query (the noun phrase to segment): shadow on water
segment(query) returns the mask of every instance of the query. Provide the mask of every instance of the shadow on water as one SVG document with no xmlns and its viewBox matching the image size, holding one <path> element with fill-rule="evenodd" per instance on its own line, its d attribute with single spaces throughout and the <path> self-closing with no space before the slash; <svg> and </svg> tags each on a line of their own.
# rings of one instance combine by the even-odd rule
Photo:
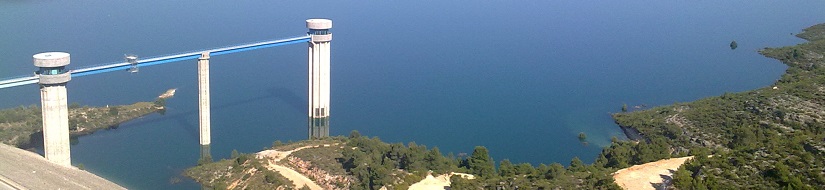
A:
<svg viewBox="0 0 825 190">
<path fill-rule="evenodd" d="M 302 98 L 298 96 L 293 92 L 288 89 L 281 87 L 277 88 L 271 88 L 266 91 L 275 98 L 280 100 L 284 102 L 291 107 L 298 113 L 304 112 L 306 108 L 307 99 Z"/>
<path fill-rule="evenodd" d="M 200 156 L 197 162 L 197 165 L 201 165 L 211 163 L 213 162 L 213 159 L 211 153 L 211 145 L 200 145 Z"/>
<path fill-rule="evenodd" d="M 291 91 L 282 87 L 266 89 L 267 93 L 261 96 L 253 97 L 245 100 L 241 100 L 218 105 L 211 108 L 214 110 L 219 110 L 268 99 L 280 100 L 284 102 L 295 111 L 299 113 L 303 112 L 304 107 L 303 104 L 306 100 L 301 98 Z M 193 137 L 199 136 L 198 125 L 186 119 L 187 117 L 198 114 L 198 110 L 185 112 L 166 116 L 164 111 L 157 112 L 165 116 L 142 120 L 136 120 L 129 125 L 143 125 L 170 120 L 174 120 L 185 129 L 186 133 Z M 32 150 L 42 155 L 43 155 L 44 143 L 43 135 L 42 131 L 31 134 L 28 142 L 19 146 L 21 149 Z M 70 145 L 76 145 L 79 143 L 78 136 L 71 135 L 70 140 Z M 120 125 L 116 125 L 108 128 L 109 129 L 117 129 Z M 208 153 L 209 147 L 206 147 Z"/>
<path fill-rule="evenodd" d="M 44 139 L 42 130 L 29 135 L 29 141 L 25 143 L 18 146 L 18 148 L 35 152 L 41 155 L 42 157 L 44 154 Z M 70 135 L 70 145 L 75 145 L 79 144 L 79 139 L 77 138 L 81 135 Z M 117 129 L 118 125 L 113 125 L 115 126 L 111 126 L 107 129 Z"/>
<path fill-rule="evenodd" d="M 212 162 L 211 150 L 211 146 L 209 145 L 201 145 L 200 148 L 200 159 L 201 159 L 208 162 Z"/>
<path fill-rule="evenodd" d="M 302 113 L 304 108 L 303 103 L 307 100 L 302 99 L 293 92 L 283 87 L 276 88 L 271 88 L 265 91 L 268 92 L 263 95 L 246 99 L 222 104 L 210 107 L 213 110 L 220 110 L 243 105 L 249 103 L 258 102 L 264 100 L 271 99 L 280 100 L 284 102 L 295 111 L 298 113 Z M 145 125 L 157 122 L 172 120 L 174 120 L 183 127 L 187 134 L 193 137 L 197 137 L 199 135 L 197 123 L 193 123 L 192 120 L 187 120 L 188 116 L 197 116 L 199 112 L 196 108 L 195 110 L 169 115 L 164 115 L 163 117 L 159 117 L 143 120 L 137 120 L 129 125 Z M 40 141 L 42 148 L 42 132 L 40 136 L 41 142 Z"/>
</svg>

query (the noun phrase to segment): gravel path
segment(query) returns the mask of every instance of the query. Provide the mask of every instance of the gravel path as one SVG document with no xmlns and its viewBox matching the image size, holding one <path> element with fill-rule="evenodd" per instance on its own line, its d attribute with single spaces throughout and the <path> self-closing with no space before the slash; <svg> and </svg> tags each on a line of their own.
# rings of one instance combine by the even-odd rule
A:
<svg viewBox="0 0 825 190">
<path fill-rule="evenodd" d="M 619 170 L 612 175 L 616 183 L 624 189 L 637 190 L 652 190 L 657 188 L 653 184 L 669 184 L 672 182 L 668 179 L 672 179 L 672 171 L 677 170 L 686 160 L 693 158 L 691 157 L 686 157 L 666 159 L 639 165 L 635 165 L 624 169 Z"/>
</svg>

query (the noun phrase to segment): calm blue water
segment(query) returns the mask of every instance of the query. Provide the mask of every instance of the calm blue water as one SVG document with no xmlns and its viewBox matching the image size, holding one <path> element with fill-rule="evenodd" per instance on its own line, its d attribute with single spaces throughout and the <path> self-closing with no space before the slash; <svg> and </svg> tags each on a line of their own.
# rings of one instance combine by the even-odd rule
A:
<svg viewBox="0 0 825 190">
<path fill-rule="evenodd" d="M 304 34 L 304 19 L 316 17 L 333 18 L 331 135 L 346 135 L 353 130 L 391 142 L 410 142 L 438 147 L 444 152 L 470 152 L 476 144 L 488 147 L 496 161 L 507 158 L 514 162 L 546 163 L 559 162 L 566 164 L 576 155 L 589 163 L 612 136 L 623 136 L 608 115 L 623 105 L 664 105 L 771 85 L 783 72 L 786 66 L 757 54 L 759 48 L 792 45 L 802 41 L 790 35 L 808 26 L 825 21 L 825 1 L 778 2 L 774 1 L 562 1 L 517 3 L 508 1 L 484 2 L 473 1 L 379 2 L 345 1 L 324 2 L 180 1 L 4 1 L 0 2 L 0 79 L 32 73 L 31 55 L 46 51 L 70 51 L 74 68 L 120 61 L 125 52 L 147 57 Z M 200 186 L 178 175 L 198 160 L 196 67 L 195 60 L 143 68 L 136 74 L 120 72 L 75 78 L 68 85 L 70 102 L 99 106 L 148 101 L 169 88 L 178 88 L 176 97 L 168 101 L 167 115 L 153 115 L 122 124 L 119 129 L 99 132 L 79 139 L 79 144 L 72 146 L 73 164 L 84 164 L 89 171 L 133 189 L 196 189 Z M 306 45 L 292 45 L 212 58 L 212 153 L 215 158 L 227 158 L 232 149 L 253 153 L 274 142 L 306 139 Z M 0 90 L 0 108 L 40 103 L 36 85 Z M 587 133 L 589 145 L 583 146 L 575 136 L 580 132 Z M 727 45 L 735 39 L 740 47 L 733 52 Z M 171 184 L 173 178 L 181 178 L 184 182 Z"/>
</svg>

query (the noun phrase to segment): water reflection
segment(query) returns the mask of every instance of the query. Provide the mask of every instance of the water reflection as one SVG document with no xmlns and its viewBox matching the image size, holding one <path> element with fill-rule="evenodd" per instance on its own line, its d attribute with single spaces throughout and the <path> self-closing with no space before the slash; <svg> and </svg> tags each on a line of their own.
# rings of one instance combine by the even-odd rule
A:
<svg viewBox="0 0 825 190">
<path fill-rule="evenodd" d="M 329 117 L 314 118 L 310 117 L 308 120 L 308 125 L 309 139 L 314 139 L 328 137 L 329 135 Z"/>
<path fill-rule="evenodd" d="M 211 155 L 211 146 L 209 145 L 200 145 L 200 157 L 198 160 L 197 165 L 201 165 L 211 163 L 213 162 L 213 159 Z M 213 189 L 209 187 L 204 184 L 200 184 L 202 190 L 211 190 Z"/>
<path fill-rule="evenodd" d="M 200 157 L 197 164 L 200 165 L 207 164 L 213 162 L 213 160 L 211 154 L 211 146 L 209 145 L 200 145 Z"/>
</svg>

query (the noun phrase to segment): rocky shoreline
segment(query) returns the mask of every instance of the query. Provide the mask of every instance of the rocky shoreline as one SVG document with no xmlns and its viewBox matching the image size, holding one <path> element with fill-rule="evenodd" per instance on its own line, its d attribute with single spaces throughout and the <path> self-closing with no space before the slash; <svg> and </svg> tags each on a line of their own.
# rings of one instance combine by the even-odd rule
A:
<svg viewBox="0 0 825 190">
<path fill-rule="evenodd" d="M 636 141 L 644 139 L 644 135 L 636 129 L 628 126 L 624 126 L 618 123 L 616 123 L 620 128 L 628 139 Z"/>
</svg>

